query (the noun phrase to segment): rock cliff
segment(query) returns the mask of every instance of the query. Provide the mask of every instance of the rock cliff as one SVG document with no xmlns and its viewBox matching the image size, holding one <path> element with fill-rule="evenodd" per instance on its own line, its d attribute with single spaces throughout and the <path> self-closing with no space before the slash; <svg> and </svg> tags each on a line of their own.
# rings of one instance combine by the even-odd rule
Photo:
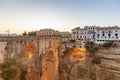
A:
<svg viewBox="0 0 120 80">
<path fill-rule="evenodd" d="M 97 57 L 101 58 L 100 59 L 100 63 L 98 64 L 94 64 L 93 66 L 92 62 L 91 58 L 90 58 L 86 56 L 86 59 L 84 60 L 79 60 L 68 53 L 64 53 L 67 51 L 63 51 L 66 50 L 63 46 L 62 49 L 64 49 L 64 50 L 61 51 L 60 56 L 60 62 L 59 66 L 60 74 L 60 80 L 93 80 L 91 77 L 91 74 L 94 73 L 94 76 L 97 78 L 95 79 L 94 80 L 120 80 L 120 43 L 116 44 L 118 45 L 117 47 L 105 48 L 99 48 L 97 52 L 95 53 Z"/>
</svg>

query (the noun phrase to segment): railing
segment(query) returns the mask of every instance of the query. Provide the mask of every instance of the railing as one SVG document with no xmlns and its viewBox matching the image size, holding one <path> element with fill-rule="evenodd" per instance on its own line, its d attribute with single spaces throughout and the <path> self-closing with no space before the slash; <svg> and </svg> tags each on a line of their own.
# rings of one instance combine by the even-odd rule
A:
<svg viewBox="0 0 120 80">
<path fill-rule="evenodd" d="M 14 36 L 16 37 L 8 36 L 0 36 L 0 41 L 11 41 L 24 40 L 38 40 L 38 38 L 41 39 L 49 39 L 54 38 L 52 39 L 56 38 L 54 39 L 59 38 L 61 37 L 46 37 L 34 36 Z"/>
</svg>

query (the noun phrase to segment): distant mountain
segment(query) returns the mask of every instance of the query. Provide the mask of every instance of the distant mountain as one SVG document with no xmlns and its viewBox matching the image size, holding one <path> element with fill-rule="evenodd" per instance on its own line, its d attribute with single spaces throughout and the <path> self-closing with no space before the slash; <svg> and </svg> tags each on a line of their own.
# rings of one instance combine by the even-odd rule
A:
<svg viewBox="0 0 120 80">
<path fill-rule="evenodd" d="M 17 34 L 9 34 L 9 36 L 14 36 L 12 37 L 19 36 L 18 34 Z M 0 36 L 8 36 L 8 34 L 0 34 Z"/>
</svg>

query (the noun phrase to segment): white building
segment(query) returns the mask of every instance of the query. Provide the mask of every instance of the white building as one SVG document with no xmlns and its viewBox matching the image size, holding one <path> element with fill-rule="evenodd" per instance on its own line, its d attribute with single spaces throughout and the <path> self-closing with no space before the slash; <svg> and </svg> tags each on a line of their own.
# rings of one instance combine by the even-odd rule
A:
<svg viewBox="0 0 120 80">
<path fill-rule="evenodd" d="M 97 30 L 96 34 L 95 35 L 95 43 L 98 44 L 105 43 L 103 42 L 110 41 L 120 41 L 120 27 L 116 26 L 112 27 L 100 27 L 96 28 Z"/>
<path fill-rule="evenodd" d="M 106 27 L 92 26 L 86 26 L 83 28 L 78 27 L 73 29 L 72 30 L 72 39 L 77 40 L 75 41 L 79 42 L 80 45 L 85 45 L 83 44 L 87 41 L 91 41 L 97 44 L 101 44 L 107 41 L 120 41 L 120 27 L 116 26 L 110 27 Z"/>
</svg>

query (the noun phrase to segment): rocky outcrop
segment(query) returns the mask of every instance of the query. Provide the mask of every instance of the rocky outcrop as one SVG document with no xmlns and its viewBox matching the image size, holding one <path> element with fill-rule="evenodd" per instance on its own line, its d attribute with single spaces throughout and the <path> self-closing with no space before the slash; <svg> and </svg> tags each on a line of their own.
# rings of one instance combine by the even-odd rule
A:
<svg viewBox="0 0 120 80">
<path fill-rule="evenodd" d="M 120 43 L 118 43 L 118 46 L 117 47 L 107 48 L 99 48 L 97 52 L 95 53 L 97 58 L 98 57 L 100 58 L 101 63 L 97 64 L 94 64 L 93 66 L 92 59 L 88 57 L 84 60 L 80 61 L 72 56 L 68 54 L 64 54 L 64 50 L 62 50 L 60 58 L 60 80 L 93 80 L 91 77 L 91 74 L 95 74 L 93 75 L 97 78 L 95 79 L 94 80 L 120 80 L 120 45 L 119 45 Z"/>
<path fill-rule="evenodd" d="M 86 60 L 87 59 L 81 60 L 77 57 L 76 59 L 72 54 L 71 56 L 67 50 L 66 52 L 67 48 L 66 50 L 65 48 L 62 44 L 62 47 L 59 58 L 59 68 L 60 76 L 60 80 L 88 80 L 89 76 L 89 72 Z"/>
<path fill-rule="evenodd" d="M 59 69 L 60 67 L 60 80 L 88 80 L 88 69 L 86 65 L 86 61 L 82 61 L 78 59 L 73 58 L 72 56 L 66 55 L 63 57 L 61 57 L 60 61 L 59 65 L 60 63 Z"/>
</svg>

